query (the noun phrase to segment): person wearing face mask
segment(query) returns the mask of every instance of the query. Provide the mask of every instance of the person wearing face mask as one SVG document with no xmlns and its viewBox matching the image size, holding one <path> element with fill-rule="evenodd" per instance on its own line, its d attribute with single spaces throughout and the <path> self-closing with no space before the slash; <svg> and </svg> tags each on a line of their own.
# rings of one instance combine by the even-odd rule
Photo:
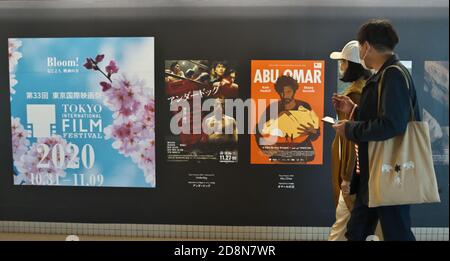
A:
<svg viewBox="0 0 450 261">
<path fill-rule="evenodd" d="M 355 150 L 354 143 L 336 134 L 332 144 L 332 176 L 333 194 L 336 207 L 336 220 L 331 229 L 328 241 L 341 241 L 346 240 L 345 235 L 347 223 L 350 218 L 350 212 L 352 208 L 354 198 L 349 196 L 350 190 L 350 183 L 354 168 L 357 161 Z M 335 52 L 331 53 L 330 58 L 335 60 L 339 60 L 339 68 L 340 80 L 346 83 L 350 83 L 350 86 L 346 88 L 342 95 L 349 97 L 355 104 L 359 104 L 361 93 L 367 78 L 371 76 L 370 71 L 363 68 L 360 63 L 359 52 L 359 45 L 358 41 L 354 40 L 347 43 L 343 48 L 341 52 Z M 339 120 L 348 119 L 348 115 L 339 111 L 337 113 Z"/>
<path fill-rule="evenodd" d="M 354 142 L 358 147 L 359 169 L 355 167 L 350 189 L 351 194 L 356 194 L 356 198 L 347 227 L 346 238 L 351 241 L 359 241 L 366 240 L 367 236 L 372 235 L 379 219 L 385 241 L 411 241 L 416 240 L 411 230 L 410 205 L 385 206 L 368 208 L 368 192 L 369 168 L 368 145 L 370 141 L 383 141 L 405 133 L 410 117 L 410 101 L 414 112 L 415 119 L 420 121 L 420 114 L 414 84 L 408 70 L 401 64 L 393 50 L 400 40 L 390 21 L 379 19 L 369 21 L 360 27 L 357 38 L 360 46 L 359 52 L 362 66 L 368 69 L 373 69 L 376 73 L 367 80 L 361 95 L 360 106 L 353 102 L 347 95 L 333 95 L 332 101 L 337 110 L 350 115 L 348 120 L 341 120 L 333 126 L 338 135 Z M 383 74 L 382 89 L 380 100 L 381 113 L 378 115 L 378 86 Z"/>
</svg>

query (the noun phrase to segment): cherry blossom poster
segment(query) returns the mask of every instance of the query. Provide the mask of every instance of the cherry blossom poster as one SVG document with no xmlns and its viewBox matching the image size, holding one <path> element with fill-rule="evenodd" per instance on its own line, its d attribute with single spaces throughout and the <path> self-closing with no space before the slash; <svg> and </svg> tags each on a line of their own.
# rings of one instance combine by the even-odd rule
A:
<svg viewBox="0 0 450 261">
<path fill-rule="evenodd" d="M 156 186 L 155 177 L 155 138 L 154 72 L 154 37 L 91 37 L 87 38 L 12 38 L 8 40 L 10 84 L 12 145 L 14 166 L 14 185 L 38 185 L 112 187 L 137 187 L 152 188 Z"/>
</svg>

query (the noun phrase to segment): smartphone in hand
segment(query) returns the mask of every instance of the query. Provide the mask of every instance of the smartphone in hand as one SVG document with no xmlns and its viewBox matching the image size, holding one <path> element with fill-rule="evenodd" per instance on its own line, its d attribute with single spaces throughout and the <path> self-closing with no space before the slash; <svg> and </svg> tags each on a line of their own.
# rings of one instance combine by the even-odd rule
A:
<svg viewBox="0 0 450 261">
<path fill-rule="evenodd" d="M 334 118 L 327 116 L 323 118 L 322 117 L 322 121 L 327 122 L 325 123 L 333 124 L 333 126 L 336 122 Z"/>
</svg>

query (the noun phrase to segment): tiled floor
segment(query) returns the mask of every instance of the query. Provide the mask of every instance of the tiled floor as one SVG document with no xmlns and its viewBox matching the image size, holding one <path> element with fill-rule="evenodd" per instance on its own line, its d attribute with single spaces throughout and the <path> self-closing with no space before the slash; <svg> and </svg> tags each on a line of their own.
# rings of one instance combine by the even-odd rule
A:
<svg viewBox="0 0 450 261">
<path fill-rule="evenodd" d="M 191 240 L 275 240 L 322 241 L 327 240 L 330 229 L 329 227 L 281 227 L 259 226 L 219 226 L 185 225 L 149 224 L 97 224 L 75 223 L 33 222 L 11 221 L 0 221 L 0 240 L 64 240 L 67 235 L 78 235 L 81 240 Z M 412 229 L 418 241 L 448 241 L 449 227 L 440 228 L 422 227 Z"/>
<path fill-rule="evenodd" d="M 68 235 L 50 234 L 41 234 L 19 233 L 0 233 L 0 241 L 65 241 Z M 80 241 L 159 241 L 184 240 L 182 241 L 191 240 L 193 239 L 177 239 L 159 238 L 137 237 L 125 237 L 103 236 L 96 236 L 80 235 L 78 237 Z M 194 240 L 200 240 L 199 238 Z"/>
</svg>

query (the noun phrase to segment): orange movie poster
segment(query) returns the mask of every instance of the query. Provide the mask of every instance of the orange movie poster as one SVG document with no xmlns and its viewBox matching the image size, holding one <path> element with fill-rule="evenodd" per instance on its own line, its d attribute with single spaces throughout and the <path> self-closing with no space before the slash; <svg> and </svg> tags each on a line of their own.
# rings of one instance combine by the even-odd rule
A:
<svg viewBox="0 0 450 261">
<path fill-rule="evenodd" d="M 323 164 L 323 125 L 321 120 L 324 115 L 324 61 L 304 60 L 251 60 L 251 96 L 253 100 L 251 123 L 254 131 L 251 137 L 251 164 Z"/>
</svg>

